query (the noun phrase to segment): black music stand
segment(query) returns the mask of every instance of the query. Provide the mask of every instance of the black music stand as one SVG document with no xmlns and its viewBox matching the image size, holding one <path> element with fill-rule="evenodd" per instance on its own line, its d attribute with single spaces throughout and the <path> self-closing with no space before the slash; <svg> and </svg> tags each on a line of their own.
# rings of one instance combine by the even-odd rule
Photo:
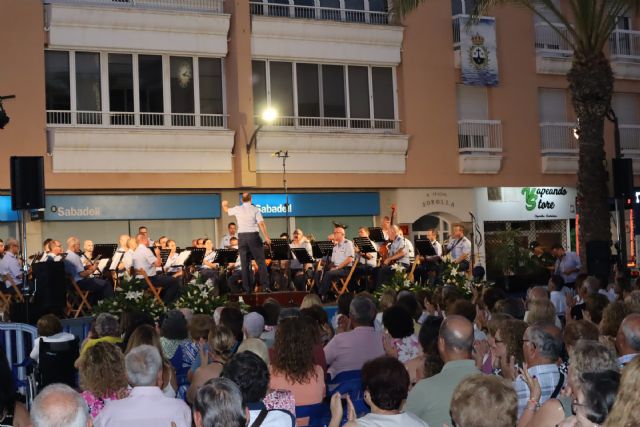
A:
<svg viewBox="0 0 640 427">
<path fill-rule="evenodd" d="M 314 258 L 318 259 L 327 256 L 331 257 L 334 245 L 332 241 L 314 241 L 312 244 L 312 249 Z"/>
<path fill-rule="evenodd" d="M 415 248 L 419 255 L 426 257 L 436 256 L 437 254 L 435 249 L 431 243 L 428 239 L 415 239 Z"/>
<path fill-rule="evenodd" d="M 367 237 L 356 237 L 352 239 L 355 244 L 360 250 L 360 252 L 365 253 L 372 253 L 377 252 L 377 250 L 373 245 L 371 239 Z"/>
<path fill-rule="evenodd" d="M 384 237 L 384 233 L 381 227 L 370 227 L 368 228 L 370 235 L 370 239 L 375 242 L 384 242 L 388 240 Z"/>
<path fill-rule="evenodd" d="M 166 263 L 170 254 L 171 250 L 169 249 L 161 249 L 160 252 L 161 263 L 163 267 Z"/>
<path fill-rule="evenodd" d="M 297 260 L 303 265 L 307 264 L 311 264 L 315 261 L 314 260 L 305 248 L 291 248 L 291 251 Z"/>
<path fill-rule="evenodd" d="M 276 238 L 271 240 L 271 259 L 281 261 L 289 259 L 289 252 L 290 248 L 288 240 L 284 238 Z"/>
<path fill-rule="evenodd" d="M 93 252 L 94 260 L 99 254 L 101 259 L 108 259 L 112 258 L 116 251 L 118 246 L 117 244 L 95 244 Z"/>
<path fill-rule="evenodd" d="M 230 263 L 235 263 L 237 259 L 238 255 L 238 249 L 217 249 L 215 257 L 213 263 L 217 263 L 218 265 L 225 266 Z"/>
<path fill-rule="evenodd" d="M 193 248 L 191 249 L 186 249 L 190 251 L 190 254 L 186 261 L 185 260 L 184 266 L 198 265 L 202 265 L 205 256 L 206 248 Z"/>
</svg>

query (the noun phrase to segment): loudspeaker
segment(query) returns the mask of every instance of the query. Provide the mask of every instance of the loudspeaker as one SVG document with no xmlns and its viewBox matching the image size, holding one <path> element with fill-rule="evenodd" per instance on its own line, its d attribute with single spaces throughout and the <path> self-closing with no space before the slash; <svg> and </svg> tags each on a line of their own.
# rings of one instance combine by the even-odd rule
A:
<svg viewBox="0 0 640 427">
<path fill-rule="evenodd" d="M 40 209 L 45 207 L 44 174 L 44 164 L 42 156 L 36 157 L 25 157 L 11 156 L 10 161 L 11 199 L 12 210 L 31 209 Z"/>
<path fill-rule="evenodd" d="M 632 159 L 624 158 L 626 159 L 613 159 L 614 193 L 614 198 L 623 198 L 629 196 L 629 197 L 634 195 L 633 172 Z"/>
<path fill-rule="evenodd" d="M 586 243 L 587 265 L 587 271 L 589 275 L 595 276 L 603 283 L 607 285 L 611 270 L 611 255 L 610 242 L 606 241 L 590 241 Z"/>
</svg>

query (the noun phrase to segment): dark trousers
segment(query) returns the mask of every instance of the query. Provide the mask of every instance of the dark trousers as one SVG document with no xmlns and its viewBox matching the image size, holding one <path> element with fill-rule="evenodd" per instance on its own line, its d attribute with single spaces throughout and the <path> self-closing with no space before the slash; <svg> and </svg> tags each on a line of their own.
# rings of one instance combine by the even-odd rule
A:
<svg viewBox="0 0 640 427">
<path fill-rule="evenodd" d="M 149 278 L 151 282 L 154 286 L 163 288 L 161 295 L 162 300 L 166 303 L 170 303 L 178 299 L 180 292 L 180 280 L 171 276 L 161 275 L 150 276 Z"/>
<path fill-rule="evenodd" d="M 344 267 L 346 268 L 339 269 L 329 270 L 325 272 L 319 287 L 319 294 L 322 296 L 326 296 L 330 290 L 332 282 L 340 278 L 344 278 L 348 276 L 351 267 Z"/>
<path fill-rule="evenodd" d="M 360 287 L 364 286 L 365 290 L 370 291 L 376 286 L 374 281 L 373 286 L 370 284 L 371 280 L 370 280 L 374 275 L 375 267 L 369 265 L 363 264 L 359 264 L 356 268 L 353 276 L 351 281 L 350 288 L 356 288 L 352 284 L 360 281 L 361 283 Z"/>
<path fill-rule="evenodd" d="M 382 265 L 378 270 L 377 274 L 376 285 L 376 289 L 379 289 L 381 285 L 388 283 L 391 278 L 394 274 L 394 270 L 391 267 L 391 265 Z M 405 272 L 409 273 L 410 266 L 407 264 L 399 263 L 405 268 Z"/>
<path fill-rule="evenodd" d="M 89 299 L 92 304 L 98 301 L 103 299 L 112 297 L 114 293 L 112 284 L 107 281 L 103 279 L 97 278 L 85 278 L 78 281 L 77 284 L 81 289 L 90 292 Z"/>
<path fill-rule="evenodd" d="M 260 283 L 263 289 L 270 289 L 269 277 L 266 265 L 263 242 L 258 232 L 253 232 L 249 233 L 238 233 L 239 247 L 238 245 L 242 271 L 242 281 L 245 292 L 250 293 L 252 289 L 250 286 L 250 277 L 251 263 L 249 257 L 249 252 L 258 265 Z"/>
<path fill-rule="evenodd" d="M 237 269 L 236 269 L 228 274 L 227 281 L 227 286 L 231 293 L 239 293 L 248 289 L 252 289 L 254 284 L 254 279 L 253 270 L 250 270 L 249 279 L 249 284 L 245 285 L 243 280 L 242 287 L 237 283 L 242 280 L 242 271 Z"/>
</svg>

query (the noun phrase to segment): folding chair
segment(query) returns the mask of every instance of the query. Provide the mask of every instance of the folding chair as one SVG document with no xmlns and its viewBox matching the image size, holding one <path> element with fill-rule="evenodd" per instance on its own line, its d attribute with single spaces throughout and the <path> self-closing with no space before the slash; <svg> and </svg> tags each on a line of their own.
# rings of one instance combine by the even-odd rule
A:
<svg viewBox="0 0 640 427">
<path fill-rule="evenodd" d="M 9 282 L 12 289 L 13 289 L 14 293 L 12 294 L 4 291 L 5 287 L 5 283 L 0 283 L 0 297 L 9 308 L 13 301 L 20 302 L 24 302 L 24 297 L 21 291 L 13 279 L 13 277 L 8 274 L 0 276 L 0 279 L 4 282 Z"/>
<path fill-rule="evenodd" d="M 67 290 L 67 300 L 66 313 L 67 317 L 79 318 L 80 314 L 89 316 L 93 306 L 88 302 L 89 291 L 82 290 L 71 276 L 68 274 L 67 279 L 70 286 Z"/>
<path fill-rule="evenodd" d="M 353 262 L 352 266 L 348 275 L 346 278 L 339 278 L 339 282 L 341 283 L 341 287 L 339 290 L 337 284 L 338 281 L 336 280 L 332 282 L 332 287 L 337 296 L 341 296 L 343 294 L 348 291 L 348 286 L 355 271 L 358 262 L 357 257 Z"/>
<path fill-rule="evenodd" d="M 414 280 L 414 275 L 417 265 L 420 264 L 418 255 L 416 256 L 413 261 L 409 272 L 407 277 L 412 283 Z"/>
<path fill-rule="evenodd" d="M 29 369 L 31 365 L 31 361 L 28 356 L 38 335 L 36 327 L 27 324 L 15 323 L 0 323 L 0 346 L 4 347 L 5 354 L 13 373 L 18 390 L 27 397 L 27 407 L 30 408 L 32 400 L 35 396 L 35 384 L 30 374 Z"/>
<path fill-rule="evenodd" d="M 71 341 L 55 342 L 47 342 L 40 338 L 39 349 L 39 359 L 35 374 L 38 392 L 51 383 L 63 383 L 68 385 L 74 389 L 77 385 L 77 372 L 73 364 L 79 356 L 79 341 L 77 337 Z"/>
<path fill-rule="evenodd" d="M 141 275 L 146 283 L 149 289 L 153 295 L 155 300 L 161 305 L 164 306 L 164 303 L 160 295 L 163 289 L 163 288 L 159 286 L 157 287 L 152 283 L 149 277 L 144 269 L 139 269 L 135 270 L 135 275 Z"/>
</svg>

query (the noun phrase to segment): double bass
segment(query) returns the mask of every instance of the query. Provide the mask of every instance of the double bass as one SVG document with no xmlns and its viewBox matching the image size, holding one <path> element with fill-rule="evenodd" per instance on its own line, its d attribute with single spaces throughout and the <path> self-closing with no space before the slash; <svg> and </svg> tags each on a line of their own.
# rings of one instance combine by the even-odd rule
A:
<svg viewBox="0 0 640 427">
<path fill-rule="evenodd" d="M 389 256 L 389 247 L 388 245 L 392 242 L 388 241 L 386 241 L 380 246 L 379 251 L 380 262 L 383 263 Z M 395 204 L 390 205 L 391 211 L 389 218 L 390 218 L 390 225 L 388 226 L 393 226 L 394 218 L 397 207 L 397 205 Z M 387 230 L 382 230 L 385 231 Z"/>
</svg>

